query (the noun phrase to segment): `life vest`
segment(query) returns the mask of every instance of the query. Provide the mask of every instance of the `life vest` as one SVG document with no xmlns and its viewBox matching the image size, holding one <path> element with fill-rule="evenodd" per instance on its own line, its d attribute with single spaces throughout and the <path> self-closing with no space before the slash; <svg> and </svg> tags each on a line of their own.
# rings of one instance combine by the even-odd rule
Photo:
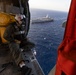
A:
<svg viewBox="0 0 76 75">
<path fill-rule="evenodd" d="M 7 42 L 3 37 L 4 32 L 5 32 L 7 26 L 11 24 L 9 23 L 15 22 L 16 21 L 13 15 L 8 14 L 3 12 L 0 12 L 0 36 L 2 43 L 7 43 Z"/>
</svg>

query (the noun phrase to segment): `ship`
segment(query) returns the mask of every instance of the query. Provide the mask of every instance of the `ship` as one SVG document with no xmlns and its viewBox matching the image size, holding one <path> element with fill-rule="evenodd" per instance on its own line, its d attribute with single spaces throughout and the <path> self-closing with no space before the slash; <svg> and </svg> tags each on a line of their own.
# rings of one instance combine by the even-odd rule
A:
<svg viewBox="0 0 76 75">
<path fill-rule="evenodd" d="M 45 17 L 37 18 L 31 20 L 32 25 L 33 24 L 36 23 L 40 23 L 53 22 L 55 20 L 47 15 Z"/>
<path fill-rule="evenodd" d="M 62 24 L 62 27 L 65 28 L 66 26 L 66 22 L 65 20 Z"/>
</svg>

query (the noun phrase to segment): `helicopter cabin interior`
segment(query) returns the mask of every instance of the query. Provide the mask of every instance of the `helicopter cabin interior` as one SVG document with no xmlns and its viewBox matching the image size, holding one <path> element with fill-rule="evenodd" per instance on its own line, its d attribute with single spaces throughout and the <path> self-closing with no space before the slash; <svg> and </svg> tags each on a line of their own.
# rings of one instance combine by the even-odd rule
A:
<svg viewBox="0 0 76 75">
<path fill-rule="evenodd" d="M 20 12 L 20 8 L 22 9 L 23 12 L 23 7 L 21 8 L 20 5 L 19 0 L 7 0 L 9 1 L 5 0 L 0 0 L 0 12 L 4 12 L 8 13 L 19 14 Z"/>
</svg>

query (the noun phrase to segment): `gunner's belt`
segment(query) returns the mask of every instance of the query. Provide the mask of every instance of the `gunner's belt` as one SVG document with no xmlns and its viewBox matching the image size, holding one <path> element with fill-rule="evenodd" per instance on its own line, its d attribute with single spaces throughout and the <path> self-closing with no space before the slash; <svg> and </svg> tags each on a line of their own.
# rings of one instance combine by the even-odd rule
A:
<svg viewBox="0 0 76 75">
<path fill-rule="evenodd" d="M 19 31 L 14 33 L 16 35 L 24 34 L 26 32 L 24 31 Z"/>
</svg>

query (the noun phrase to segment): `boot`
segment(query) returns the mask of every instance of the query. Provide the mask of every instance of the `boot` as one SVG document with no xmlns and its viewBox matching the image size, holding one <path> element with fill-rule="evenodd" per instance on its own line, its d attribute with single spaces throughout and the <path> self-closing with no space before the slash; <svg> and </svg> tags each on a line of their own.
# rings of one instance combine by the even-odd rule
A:
<svg viewBox="0 0 76 75">
<path fill-rule="evenodd" d="M 20 47 L 24 49 L 26 51 L 28 51 L 35 47 L 35 44 L 34 43 L 29 41 L 30 40 L 25 40 L 27 41 L 22 41 L 22 44 L 21 42 Z"/>
<path fill-rule="evenodd" d="M 32 70 L 33 69 L 26 67 L 28 66 L 23 66 L 21 69 L 22 75 L 30 75 Z"/>
</svg>

